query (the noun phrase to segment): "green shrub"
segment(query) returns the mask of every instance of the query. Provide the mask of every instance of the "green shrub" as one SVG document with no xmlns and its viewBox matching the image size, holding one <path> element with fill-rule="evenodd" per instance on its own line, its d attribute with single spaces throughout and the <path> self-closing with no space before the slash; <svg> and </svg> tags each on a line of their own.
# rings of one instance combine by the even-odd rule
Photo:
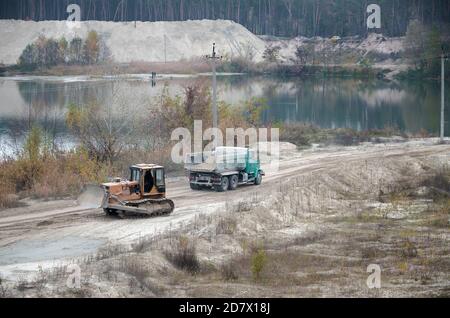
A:
<svg viewBox="0 0 450 318">
<path fill-rule="evenodd" d="M 253 276 L 253 278 L 257 281 L 259 280 L 261 276 L 261 272 L 262 272 L 267 262 L 267 256 L 264 250 L 260 249 L 258 249 L 253 255 L 251 261 L 251 269 Z"/>
</svg>

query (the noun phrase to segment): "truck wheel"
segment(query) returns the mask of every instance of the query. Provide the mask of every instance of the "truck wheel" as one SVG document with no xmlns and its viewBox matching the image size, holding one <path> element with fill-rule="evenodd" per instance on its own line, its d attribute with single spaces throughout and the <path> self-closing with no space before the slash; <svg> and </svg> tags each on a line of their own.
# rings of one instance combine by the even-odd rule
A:
<svg viewBox="0 0 450 318">
<path fill-rule="evenodd" d="M 255 179 L 255 185 L 261 185 L 262 181 L 262 176 L 260 172 L 259 171 Z"/>
<path fill-rule="evenodd" d="M 110 209 L 104 209 L 105 214 L 108 216 L 112 216 L 116 217 L 118 214 L 116 210 Z"/>
<path fill-rule="evenodd" d="M 190 187 L 192 190 L 200 190 L 200 186 L 196 184 L 192 184 L 191 182 Z"/>
<path fill-rule="evenodd" d="M 228 177 L 222 177 L 221 182 L 221 184 L 217 186 L 215 186 L 216 191 L 220 192 L 224 192 L 228 190 L 229 186 L 229 181 Z"/>
<path fill-rule="evenodd" d="M 236 190 L 238 186 L 239 180 L 237 175 L 234 175 L 229 177 L 229 190 Z"/>
</svg>

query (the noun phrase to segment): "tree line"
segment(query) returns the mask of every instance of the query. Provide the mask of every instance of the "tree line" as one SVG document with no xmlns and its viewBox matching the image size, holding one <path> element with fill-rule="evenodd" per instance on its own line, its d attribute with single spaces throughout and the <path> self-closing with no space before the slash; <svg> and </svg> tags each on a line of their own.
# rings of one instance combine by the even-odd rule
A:
<svg viewBox="0 0 450 318">
<path fill-rule="evenodd" d="M 389 36 L 405 35 L 409 22 L 415 18 L 425 25 L 434 25 L 441 29 L 446 28 L 445 24 L 450 20 L 450 0 L 379 0 L 375 1 L 363 0 L 16 0 L 0 2 L 0 19 L 17 19 L 41 21 L 46 20 L 64 20 L 68 16 L 66 9 L 69 4 L 78 4 L 81 8 L 82 20 L 127 21 L 176 21 L 194 19 L 228 19 L 242 24 L 254 33 L 260 34 L 291 37 L 300 35 L 305 36 L 334 36 L 363 35 L 367 34 L 366 21 L 369 14 L 365 12 L 369 3 L 378 3 L 382 10 L 382 27 L 381 32 Z"/>
<path fill-rule="evenodd" d="M 73 38 L 69 43 L 63 36 L 59 39 L 47 38 L 42 35 L 33 43 L 29 44 L 24 50 L 21 55 L 18 62 L 19 66 L 26 67 L 48 67 L 63 64 L 72 64 L 76 65 L 89 64 L 95 64 L 99 62 L 107 60 L 109 56 L 109 51 L 99 35 L 96 31 L 90 31 L 86 39 L 84 40 L 78 37 Z"/>
<path fill-rule="evenodd" d="M 441 73 L 441 61 L 440 57 L 443 51 L 446 53 L 450 52 L 450 42 L 448 38 L 444 39 L 441 33 L 437 28 L 425 26 L 418 20 L 412 20 L 408 27 L 404 43 L 405 49 L 405 57 L 412 62 L 413 68 L 408 71 L 408 76 L 428 76 L 439 77 Z M 447 62 L 444 67 L 449 68 L 449 66 Z"/>
</svg>

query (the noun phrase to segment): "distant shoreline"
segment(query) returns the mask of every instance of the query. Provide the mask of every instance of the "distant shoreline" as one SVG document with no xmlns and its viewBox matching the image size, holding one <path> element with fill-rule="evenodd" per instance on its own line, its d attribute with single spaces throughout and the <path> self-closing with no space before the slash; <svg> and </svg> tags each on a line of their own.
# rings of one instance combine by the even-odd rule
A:
<svg viewBox="0 0 450 318">
<path fill-rule="evenodd" d="M 4 66 L 0 66 L 0 78 L 19 76 L 48 76 L 52 77 L 77 76 L 108 77 L 114 76 L 139 75 L 148 75 L 149 79 L 154 72 L 156 75 L 195 76 L 203 75 L 211 73 L 211 66 L 202 61 L 189 62 L 151 63 L 138 62 L 130 63 L 109 63 L 94 65 L 59 65 L 48 68 L 40 68 L 30 71 L 24 71 L 18 65 Z M 308 77 L 357 78 L 377 79 L 381 80 L 408 79 L 406 72 L 409 70 L 408 65 L 404 64 L 393 65 L 389 64 L 384 65 L 380 64 L 370 67 L 364 67 L 355 64 L 335 65 L 303 65 L 301 72 L 296 65 L 281 64 L 269 66 L 265 66 L 256 64 L 247 69 L 233 67 L 232 62 L 226 62 L 218 66 L 218 75 L 237 75 L 289 77 L 307 78 Z M 425 77 L 419 79 L 426 79 L 439 80 Z"/>
</svg>

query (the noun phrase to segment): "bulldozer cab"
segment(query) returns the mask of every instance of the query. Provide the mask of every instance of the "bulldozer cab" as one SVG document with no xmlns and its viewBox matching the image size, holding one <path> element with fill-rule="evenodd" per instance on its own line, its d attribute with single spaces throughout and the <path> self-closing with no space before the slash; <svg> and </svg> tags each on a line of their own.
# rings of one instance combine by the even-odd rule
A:
<svg viewBox="0 0 450 318">
<path fill-rule="evenodd" d="M 139 185 L 135 190 L 140 193 L 142 197 L 156 196 L 160 196 L 165 194 L 166 190 L 165 181 L 165 172 L 163 166 L 141 164 L 133 166 L 130 169 L 131 174 L 130 181 L 135 182 Z"/>
</svg>

